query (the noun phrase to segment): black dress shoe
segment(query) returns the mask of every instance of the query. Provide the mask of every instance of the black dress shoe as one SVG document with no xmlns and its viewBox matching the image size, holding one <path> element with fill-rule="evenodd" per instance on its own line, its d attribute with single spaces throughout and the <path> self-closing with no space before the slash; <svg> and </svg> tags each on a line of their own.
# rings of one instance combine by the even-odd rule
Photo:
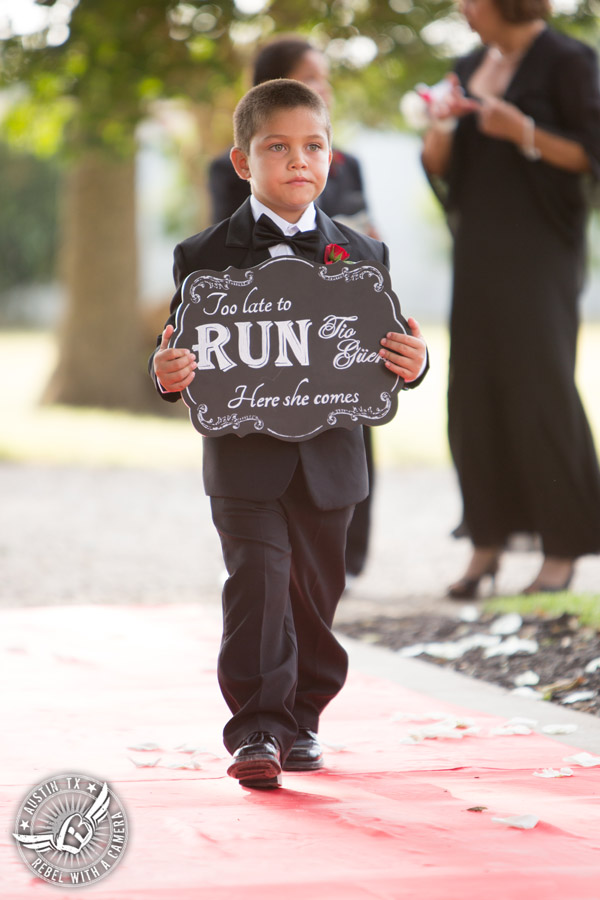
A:
<svg viewBox="0 0 600 900">
<path fill-rule="evenodd" d="M 317 734 L 308 729 L 300 728 L 298 735 L 283 765 L 284 771 L 301 771 L 314 770 L 322 768 L 324 764 L 321 745 L 320 745 Z"/>
<path fill-rule="evenodd" d="M 271 734 L 264 732 L 256 732 L 249 735 L 234 753 L 232 762 L 227 771 L 228 775 L 239 780 L 241 786 L 256 788 L 278 788 L 281 784 L 281 751 L 276 738 Z"/>
</svg>

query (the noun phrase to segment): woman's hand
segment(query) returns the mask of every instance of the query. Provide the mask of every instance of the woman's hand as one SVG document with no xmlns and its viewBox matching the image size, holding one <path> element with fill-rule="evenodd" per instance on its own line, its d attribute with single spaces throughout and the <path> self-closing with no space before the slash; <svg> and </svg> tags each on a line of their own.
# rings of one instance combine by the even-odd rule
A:
<svg viewBox="0 0 600 900">
<path fill-rule="evenodd" d="M 581 173 L 590 171 L 590 162 L 585 147 L 578 142 L 552 133 L 534 123 L 528 142 L 534 145 L 541 159 L 545 162 L 570 172 Z M 511 141 L 521 149 L 526 143 L 527 116 L 515 106 L 500 99 L 486 99 L 481 105 L 478 117 L 479 129 L 485 134 L 491 137 Z"/>
<path fill-rule="evenodd" d="M 460 118 L 479 109 L 479 102 L 471 98 L 465 96 L 458 77 L 456 73 L 449 73 L 443 81 L 448 83 L 448 90 L 441 98 L 434 101 L 433 105 L 433 119 L 442 121 L 448 118 Z"/>
<path fill-rule="evenodd" d="M 487 98 L 479 105 L 478 122 L 480 129 L 486 136 L 507 140 L 521 146 L 524 141 L 526 118 L 522 111 L 512 104 L 497 98 Z"/>
<path fill-rule="evenodd" d="M 436 99 L 434 107 L 430 112 L 430 126 L 424 136 L 422 159 L 423 166 L 430 175 L 443 177 L 448 168 L 453 138 L 454 127 L 456 120 L 479 110 L 479 102 L 465 96 L 456 73 L 449 73 L 446 77 L 449 87 L 442 97 Z"/>
</svg>

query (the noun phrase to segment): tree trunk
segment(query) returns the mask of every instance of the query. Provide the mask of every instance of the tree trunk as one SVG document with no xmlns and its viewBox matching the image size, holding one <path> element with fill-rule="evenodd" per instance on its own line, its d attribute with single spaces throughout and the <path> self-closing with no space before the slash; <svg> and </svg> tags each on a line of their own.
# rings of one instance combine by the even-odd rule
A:
<svg viewBox="0 0 600 900">
<path fill-rule="evenodd" d="M 140 326 L 137 309 L 138 287 L 138 269 L 135 212 L 135 159 L 114 161 L 100 155 L 88 154 L 74 164 L 66 179 L 63 218 L 62 273 L 67 293 L 67 305 L 59 336 L 59 357 L 57 367 L 47 387 L 44 400 L 48 402 L 111 408 L 137 409 L 143 395 L 144 366 L 139 336 Z"/>
</svg>

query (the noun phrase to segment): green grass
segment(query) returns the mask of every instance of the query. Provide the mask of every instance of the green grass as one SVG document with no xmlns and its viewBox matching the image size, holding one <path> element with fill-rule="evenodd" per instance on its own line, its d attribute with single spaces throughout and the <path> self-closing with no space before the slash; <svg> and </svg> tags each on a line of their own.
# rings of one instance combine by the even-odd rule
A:
<svg viewBox="0 0 600 900">
<path fill-rule="evenodd" d="M 0 430 L 0 460 L 27 463 L 157 467 L 199 465 L 201 461 L 201 441 L 182 409 L 180 419 L 86 408 L 41 405 L 40 398 L 55 364 L 56 348 L 53 335 L 42 332 L 5 332 L 0 335 L 0 378 L 4 388 L 0 397 L 0 412 L 3 426 Z"/>
<path fill-rule="evenodd" d="M 201 442 L 182 404 L 180 418 L 41 405 L 39 399 L 55 364 L 56 348 L 53 336 L 45 332 L 0 332 L 0 382 L 3 387 L 0 397 L 0 460 L 55 464 L 108 465 L 156 467 L 200 465 Z M 378 466 L 383 467 L 418 465 L 443 466 L 450 464 L 446 435 L 446 409 L 448 334 L 444 325 L 423 324 L 422 328 L 429 347 L 431 367 L 427 377 L 418 389 L 400 393 L 398 414 L 390 424 L 374 429 Z M 579 382 L 596 440 L 600 444 L 600 323 L 582 328 L 580 345 Z M 162 401 L 157 398 L 157 410 Z"/>
<path fill-rule="evenodd" d="M 576 617 L 582 625 L 600 629 L 600 594 L 575 594 L 567 592 L 561 592 L 556 594 L 544 594 L 499 598 L 488 601 L 484 605 L 484 612 L 497 614 L 514 612 L 524 616 L 532 616 L 548 618 L 554 618 L 566 613 Z"/>
</svg>

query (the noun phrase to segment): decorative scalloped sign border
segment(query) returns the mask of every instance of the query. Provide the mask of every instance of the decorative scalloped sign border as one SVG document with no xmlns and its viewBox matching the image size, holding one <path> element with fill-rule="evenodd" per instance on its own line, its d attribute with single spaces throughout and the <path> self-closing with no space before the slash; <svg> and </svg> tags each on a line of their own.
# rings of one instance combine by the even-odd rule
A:
<svg viewBox="0 0 600 900">
<path fill-rule="evenodd" d="M 222 272 L 207 270 L 192 272 L 185 280 L 171 345 L 192 349 L 198 364 L 194 379 L 183 394 L 194 427 L 204 436 L 264 434 L 291 441 L 304 441 L 329 428 L 387 424 L 397 410 L 397 393 L 404 381 L 387 370 L 379 354 L 380 340 L 388 331 L 407 332 L 408 327 L 391 286 L 389 272 L 384 266 L 371 262 L 318 264 L 296 257 L 275 257 L 247 270 L 230 268 Z"/>
</svg>

